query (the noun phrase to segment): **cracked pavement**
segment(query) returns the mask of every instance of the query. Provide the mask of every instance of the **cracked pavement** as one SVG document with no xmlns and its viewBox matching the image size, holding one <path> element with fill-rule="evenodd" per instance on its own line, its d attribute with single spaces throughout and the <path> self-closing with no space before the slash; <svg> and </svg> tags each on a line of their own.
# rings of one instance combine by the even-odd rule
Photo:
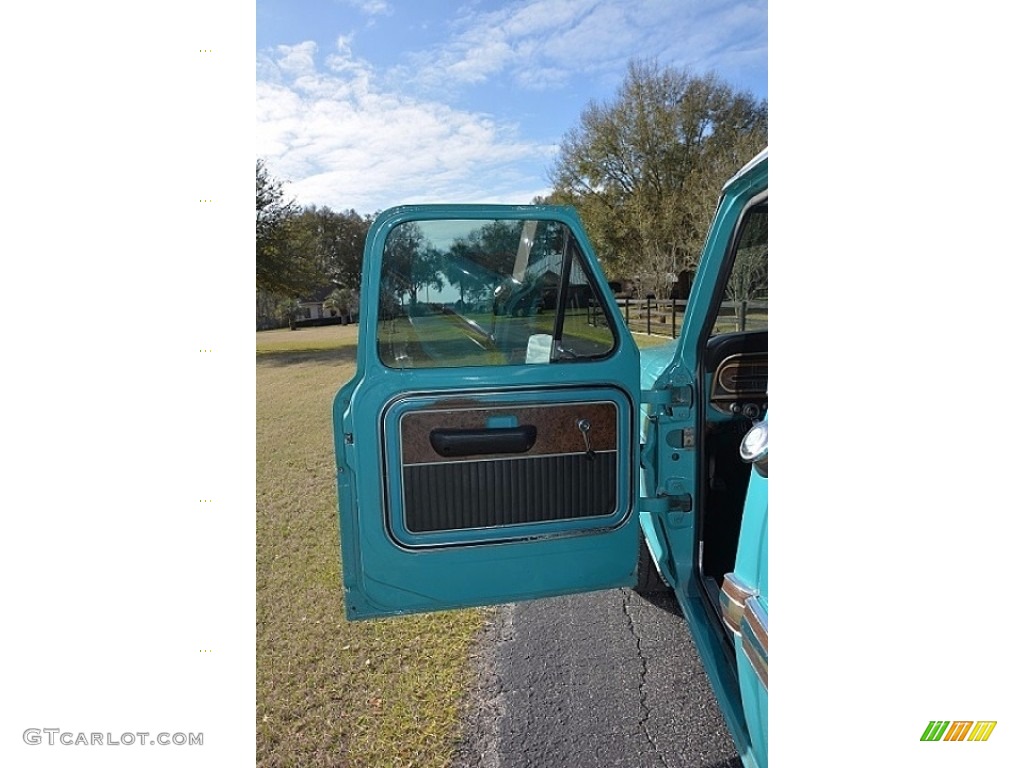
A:
<svg viewBox="0 0 1024 768">
<path fill-rule="evenodd" d="M 463 736 L 453 765 L 457 768 L 604 768 L 611 765 L 632 768 L 742 768 L 685 623 L 672 595 L 643 597 L 631 590 L 611 590 L 514 604 L 498 607 L 479 641 L 475 660 L 479 680 L 470 694 L 463 720 Z"/>
</svg>

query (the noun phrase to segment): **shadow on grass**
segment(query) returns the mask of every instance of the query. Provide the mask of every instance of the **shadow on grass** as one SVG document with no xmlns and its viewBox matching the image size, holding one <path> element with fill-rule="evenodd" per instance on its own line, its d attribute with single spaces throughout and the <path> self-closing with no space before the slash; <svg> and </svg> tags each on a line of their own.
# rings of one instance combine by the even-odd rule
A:
<svg viewBox="0 0 1024 768">
<path fill-rule="evenodd" d="M 277 367 L 304 364 L 330 364 L 347 363 L 352 364 L 355 360 L 356 348 L 354 345 L 327 349 L 281 350 L 256 350 L 256 364 Z"/>
</svg>

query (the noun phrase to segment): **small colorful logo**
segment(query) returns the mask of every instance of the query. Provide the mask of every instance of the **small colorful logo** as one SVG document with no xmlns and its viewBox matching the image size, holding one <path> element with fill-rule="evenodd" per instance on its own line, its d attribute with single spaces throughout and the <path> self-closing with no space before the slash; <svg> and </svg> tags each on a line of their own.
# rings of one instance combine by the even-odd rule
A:
<svg viewBox="0 0 1024 768">
<path fill-rule="evenodd" d="M 930 721 L 922 736 L 920 741 L 987 741 L 998 721 Z"/>
</svg>

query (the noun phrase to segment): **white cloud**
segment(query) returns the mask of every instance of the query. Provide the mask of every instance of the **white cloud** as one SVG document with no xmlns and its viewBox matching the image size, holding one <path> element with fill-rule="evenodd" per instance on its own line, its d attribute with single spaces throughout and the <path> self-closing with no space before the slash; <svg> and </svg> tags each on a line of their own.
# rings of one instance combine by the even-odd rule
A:
<svg viewBox="0 0 1024 768">
<path fill-rule="evenodd" d="M 354 208 L 363 214 L 399 203 L 430 202 L 526 202 L 545 191 L 544 169 L 558 148 L 528 143 L 518 138 L 515 126 L 498 123 L 487 115 L 458 110 L 440 102 L 414 98 L 380 89 L 370 64 L 353 56 L 345 38 L 341 37 L 336 52 L 325 57 L 326 68 L 317 68 L 317 46 L 311 42 L 278 47 L 259 56 L 257 90 L 257 155 L 266 158 L 275 177 L 294 180 L 286 189 L 303 204 L 327 205 L 336 209 Z"/>
<path fill-rule="evenodd" d="M 280 54 L 277 58 L 276 65 L 284 76 L 299 76 L 312 73 L 315 69 L 313 57 L 316 51 L 316 43 L 306 42 L 293 46 L 279 46 L 278 50 Z"/>
<path fill-rule="evenodd" d="M 388 14 L 392 14 L 392 9 L 389 3 L 384 0 L 343 0 L 346 4 L 371 16 Z"/>
<path fill-rule="evenodd" d="M 560 86 L 575 74 L 621 76 L 626 61 L 633 56 L 658 56 L 668 63 L 695 67 L 699 72 L 713 67 L 727 74 L 731 67 L 741 68 L 749 63 L 749 48 L 762 51 L 767 47 L 767 0 L 683 0 L 674 3 L 661 0 L 525 0 L 490 11 L 466 11 L 458 20 L 454 37 L 441 46 L 414 56 L 412 73 L 426 86 L 473 85 L 499 75 L 509 75 L 519 86 L 537 88 Z"/>
</svg>

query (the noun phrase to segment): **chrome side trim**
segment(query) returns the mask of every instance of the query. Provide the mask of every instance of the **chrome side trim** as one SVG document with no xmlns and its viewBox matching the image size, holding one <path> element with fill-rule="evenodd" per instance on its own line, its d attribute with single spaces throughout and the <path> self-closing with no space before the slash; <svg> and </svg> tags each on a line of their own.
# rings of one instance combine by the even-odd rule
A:
<svg viewBox="0 0 1024 768">
<path fill-rule="evenodd" d="M 746 601 L 755 594 L 754 590 L 730 572 L 725 575 L 719 595 L 719 601 L 722 617 L 724 622 L 732 632 L 738 635 L 741 633 L 741 622 Z"/>
<path fill-rule="evenodd" d="M 757 676 L 767 691 L 768 684 L 768 623 L 766 614 L 755 597 L 751 597 L 746 600 L 741 622 L 742 648 L 745 655 L 750 662 Z"/>
</svg>

